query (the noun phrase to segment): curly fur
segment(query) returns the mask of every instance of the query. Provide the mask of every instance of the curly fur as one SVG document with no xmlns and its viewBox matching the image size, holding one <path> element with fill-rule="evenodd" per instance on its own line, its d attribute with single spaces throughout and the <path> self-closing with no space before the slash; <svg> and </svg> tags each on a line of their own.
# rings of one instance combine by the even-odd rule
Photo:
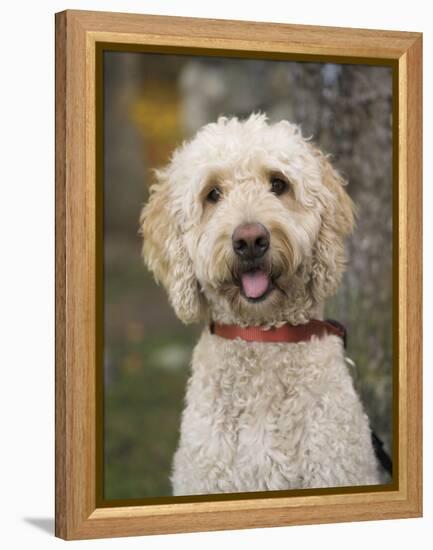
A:
<svg viewBox="0 0 433 550">
<path fill-rule="evenodd" d="M 337 290 L 345 265 L 344 239 L 353 229 L 354 207 L 344 188 L 345 183 L 324 154 L 303 137 L 298 127 L 286 121 L 269 125 L 265 115 L 254 114 L 244 121 L 223 117 L 201 129 L 194 138 L 177 149 L 167 167 L 156 172 L 156 181 L 141 217 L 144 259 L 156 278 L 164 285 L 176 314 L 185 323 L 214 321 L 219 323 L 269 327 L 285 323 L 300 324 L 322 316 L 324 302 Z M 346 366 L 341 342 L 334 335 L 297 344 L 276 344 L 227 340 L 211 334 L 206 327 L 194 353 L 182 421 L 179 447 L 174 458 L 172 479 L 174 495 L 371 484 L 379 483 L 377 466 L 371 443 L 368 422 Z M 271 242 L 265 265 L 276 287 L 262 302 L 252 303 L 243 297 L 239 289 L 238 264 L 231 244 L 234 228 L 246 222 L 259 222 L 269 229 Z M 271 174 L 279 174 L 289 182 L 288 192 L 279 197 L 269 191 Z M 221 190 L 222 199 L 213 205 L 205 198 L 215 185 Z"/>
</svg>

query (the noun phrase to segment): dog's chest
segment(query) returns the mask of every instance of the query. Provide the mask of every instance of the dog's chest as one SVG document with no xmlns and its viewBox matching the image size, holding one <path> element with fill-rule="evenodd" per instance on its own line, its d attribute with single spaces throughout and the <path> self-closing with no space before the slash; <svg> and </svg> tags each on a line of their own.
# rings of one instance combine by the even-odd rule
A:
<svg viewBox="0 0 433 550">
<path fill-rule="evenodd" d="M 312 425 L 312 419 L 323 411 L 332 388 L 329 383 L 332 365 L 341 353 L 339 342 L 331 341 L 330 345 L 321 346 L 317 343 L 296 345 L 260 344 L 235 341 L 226 342 L 207 335 L 199 342 L 194 354 L 193 371 L 188 390 L 183 430 L 184 434 L 195 449 L 194 454 L 204 461 L 212 461 L 221 490 L 225 490 L 224 480 L 231 484 L 233 490 L 233 479 L 238 491 L 252 486 L 259 490 L 274 489 L 293 477 L 293 485 L 298 487 L 300 472 L 299 461 L 303 459 L 303 443 Z"/>
</svg>

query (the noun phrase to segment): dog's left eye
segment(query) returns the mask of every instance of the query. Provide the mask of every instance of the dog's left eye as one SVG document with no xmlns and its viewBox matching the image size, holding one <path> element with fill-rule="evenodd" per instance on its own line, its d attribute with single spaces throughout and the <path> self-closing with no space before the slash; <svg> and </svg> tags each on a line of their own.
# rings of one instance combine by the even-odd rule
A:
<svg viewBox="0 0 433 550">
<path fill-rule="evenodd" d="M 271 180 L 271 192 L 278 196 L 284 193 L 288 188 L 288 184 L 285 180 L 280 177 L 272 177 Z"/>
<path fill-rule="evenodd" d="M 210 190 L 211 191 L 207 194 L 206 199 L 207 201 L 213 203 L 217 203 L 220 199 L 222 195 L 222 194 L 219 188 L 215 187 Z"/>
</svg>

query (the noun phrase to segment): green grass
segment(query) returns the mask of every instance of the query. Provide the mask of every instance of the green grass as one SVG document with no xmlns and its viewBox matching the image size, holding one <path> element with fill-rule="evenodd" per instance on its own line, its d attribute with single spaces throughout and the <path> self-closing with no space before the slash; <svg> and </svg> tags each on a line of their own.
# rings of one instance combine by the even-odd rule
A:
<svg viewBox="0 0 433 550">
<path fill-rule="evenodd" d="M 185 343 L 167 335 L 166 341 L 158 341 L 146 340 L 130 349 L 119 350 L 114 362 L 119 366 L 105 392 L 105 494 L 105 499 L 132 498 L 141 498 L 145 496 L 162 496 L 171 494 L 169 478 L 172 458 L 176 448 L 184 393 L 189 370 Z M 178 350 L 180 360 L 179 364 L 165 360 L 162 350 L 172 349 L 175 343 L 173 358 Z"/>
</svg>

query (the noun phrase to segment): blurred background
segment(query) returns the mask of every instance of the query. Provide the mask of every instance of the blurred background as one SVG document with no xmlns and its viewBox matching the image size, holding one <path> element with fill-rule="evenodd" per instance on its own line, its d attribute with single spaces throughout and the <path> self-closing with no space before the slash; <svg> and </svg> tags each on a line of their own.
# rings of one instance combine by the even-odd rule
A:
<svg viewBox="0 0 433 550">
<path fill-rule="evenodd" d="M 345 324 L 348 330 L 348 354 L 357 364 L 355 382 L 373 426 L 390 454 L 392 446 L 392 76 L 390 68 L 367 66 L 118 52 L 104 52 L 104 416 L 104 499 L 144 498 L 171 495 L 169 479 L 172 457 L 176 447 L 192 348 L 201 330 L 201 326 L 183 327 L 170 308 L 164 291 L 156 285 L 141 261 L 138 222 L 142 205 L 147 199 L 152 169 L 165 164 L 174 148 L 193 135 L 198 128 L 223 114 L 246 117 L 255 110 L 267 113 L 271 121 L 286 119 L 301 124 L 304 136 L 312 136 L 324 151 L 333 154 L 334 164 L 349 181 L 348 190 L 358 209 L 357 229 L 347 245 L 349 257 L 348 269 L 338 293 L 327 306 L 327 315 Z"/>
</svg>

